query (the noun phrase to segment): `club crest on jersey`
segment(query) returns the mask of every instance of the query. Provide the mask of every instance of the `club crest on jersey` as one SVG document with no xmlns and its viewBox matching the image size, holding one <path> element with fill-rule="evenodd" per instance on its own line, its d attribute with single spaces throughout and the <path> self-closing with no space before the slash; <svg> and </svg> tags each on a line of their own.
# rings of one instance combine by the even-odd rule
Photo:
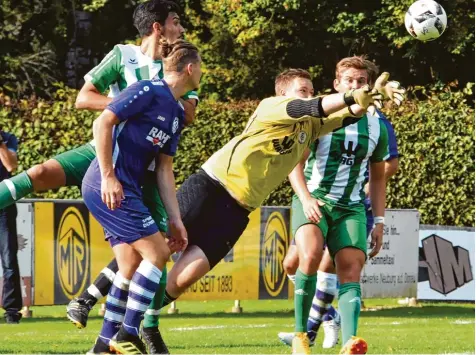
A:
<svg viewBox="0 0 476 355">
<path fill-rule="evenodd" d="M 179 121 L 178 117 L 175 117 L 174 121 L 173 122 L 172 128 L 172 132 L 174 135 L 177 131 L 179 126 Z"/>
<path fill-rule="evenodd" d="M 170 136 L 162 131 L 155 127 L 152 127 L 146 139 L 151 142 L 154 146 L 158 145 L 161 149 L 163 147 L 166 142 L 170 139 Z"/>
<path fill-rule="evenodd" d="M 298 142 L 301 144 L 305 143 L 307 137 L 307 133 L 304 131 L 300 131 L 298 135 Z"/>
</svg>

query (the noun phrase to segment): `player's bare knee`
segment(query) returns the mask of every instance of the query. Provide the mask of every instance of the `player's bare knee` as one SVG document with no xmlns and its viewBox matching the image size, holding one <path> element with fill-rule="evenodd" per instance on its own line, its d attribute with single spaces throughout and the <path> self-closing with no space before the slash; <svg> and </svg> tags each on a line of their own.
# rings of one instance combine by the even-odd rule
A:
<svg viewBox="0 0 476 355">
<path fill-rule="evenodd" d="M 48 169 L 43 165 L 45 164 L 38 164 L 27 170 L 27 174 L 30 178 L 32 182 L 34 187 L 42 184 L 42 183 L 47 177 L 47 171 Z"/>
<path fill-rule="evenodd" d="M 148 261 L 160 269 L 163 269 L 167 261 L 170 256 L 170 249 L 166 248 L 162 248 L 157 250 L 156 251 L 156 252 L 148 255 Z"/>
<path fill-rule="evenodd" d="M 365 262 L 365 256 L 361 250 L 353 248 L 346 248 L 336 254 L 336 268 L 339 279 L 341 283 L 352 282 L 359 282 L 362 269 Z"/>
<path fill-rule="evenodd" d="M 319 271 L 333 274 L 337 273 L 335 268 L 334 263 L 327 250 L 326 251 L 323 256 L 323 257 L 319 266 Z"/>
<path fill-rule="evenodd" d="M 304 253 L 299 259 L 299 268 L 304 272 L 310 274 L 308 273 L 313 273 L 317 271 L 321 258 L 319 254 L 313 253 Z"/>
<path fill-rule="evenodd" d="M 292 253 L 294 254 L 287 254 L 284 260 L 283 261 L 283 267 L 285 271 L 288 275 L 294 275 L 299 265 L 299 259 L 297 253 Z"/>
</svg>

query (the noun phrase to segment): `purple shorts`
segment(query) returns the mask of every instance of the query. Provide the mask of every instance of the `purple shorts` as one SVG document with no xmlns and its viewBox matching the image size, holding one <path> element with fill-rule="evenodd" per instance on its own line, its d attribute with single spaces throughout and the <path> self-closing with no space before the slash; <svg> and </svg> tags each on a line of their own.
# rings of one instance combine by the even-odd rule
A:
<svg viewBox="0 0 476 355">
<path fill-rule="evenodd" d="M 105 239 L 109 241 L 112 247 L 123 242 L 128 244 L 140 239 L 157 233 L 159 230 L 150 213 L 140 197 L 128 196 L 121 202 L 121 207 L 114 210 L 108 209 L 105 203 L 102 201 L 100 191 L 83 184 L 82 187 L 82 193 L 84 201 L 90 212 L 105 230 Z"/>
</svg>

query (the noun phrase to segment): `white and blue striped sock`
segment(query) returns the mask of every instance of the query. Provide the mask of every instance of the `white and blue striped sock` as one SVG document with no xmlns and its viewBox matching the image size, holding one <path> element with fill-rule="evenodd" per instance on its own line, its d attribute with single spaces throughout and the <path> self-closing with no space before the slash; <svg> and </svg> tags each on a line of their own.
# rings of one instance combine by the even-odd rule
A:
<svg viewBox="0 0 476 355">
<path fill-rule="evenodd" d="M 107 296 L 106 303 L 106 311 L 104 317 L 103 325 L 99 337 L 103 339 L 107 343 L 118 331 L 124 319 L 124 316 L 126 312 L 126 305 L 130 284 L 130 280 L 126 279 L 118 272 L 115 277 L 111 288 Z"/>
<path fill-rule="evenodd" d="M 129 295 L 127 301 L 125 318 L 123 324 L 125 330 L 129 333 L 138 336 L 139 332 L 140 323 L 146 310 L 147 310 L 159 286 L 159 284 L 162 273 L 158 268 L 147 260 L 143 260 L 133 276 L 129 290 Z"/>
</svg>

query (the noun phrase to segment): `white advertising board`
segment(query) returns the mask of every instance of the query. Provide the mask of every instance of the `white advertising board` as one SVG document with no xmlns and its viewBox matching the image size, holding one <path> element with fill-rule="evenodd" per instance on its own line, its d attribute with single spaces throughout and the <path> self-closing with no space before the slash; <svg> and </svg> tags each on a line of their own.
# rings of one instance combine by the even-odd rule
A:
<svg viewBox="0 0 476 355">
<path fill-rule="evenodd" d="M 369 259 L 364 267 L 361 277 L 362 295 L 363 298 L 407 297 L 416 297 L 417 291 L 418 263 L 419 214 L 417 210 L 399 210 L 387 209 L 385 215 L 385 220 L 383 246 L 380 252 L 376 257 Z M 368 242 L 368 254 L 371 250 L 370 243 L 370 236 Z"/>
</svg>

